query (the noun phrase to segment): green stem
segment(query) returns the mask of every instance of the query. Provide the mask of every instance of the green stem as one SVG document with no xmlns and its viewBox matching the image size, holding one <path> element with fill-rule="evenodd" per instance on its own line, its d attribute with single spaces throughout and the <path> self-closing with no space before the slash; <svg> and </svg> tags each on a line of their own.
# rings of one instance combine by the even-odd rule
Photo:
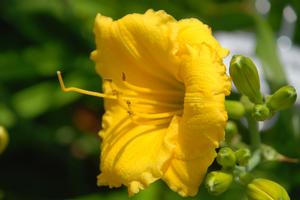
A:
<svg viewBox="0 0 300 200">
<path fill-rule="evenodd" d="M 258 122 L 251 116 L 249 116 L 247 117 L 248 121 L 248 127 L 250 134 L 250 144 L 252 151 L 252 156 L 250 159 L 247 167 L 250 172 L 252 170 L 260 163 L 261 159 L 261 150 L 260 152 L 261 140 L 260 135 L 258 127 Z"/>
<path fill-rule="evenodd" d="M 259 131 L 258 127 L 258 123 L 253 117 L 249 116 L 248 119 L 248 126 L 250 133 L 250 140 L 252 151 L 254 151 L 260 148 L 261 142 L 260 134 Z"/>
</svg>

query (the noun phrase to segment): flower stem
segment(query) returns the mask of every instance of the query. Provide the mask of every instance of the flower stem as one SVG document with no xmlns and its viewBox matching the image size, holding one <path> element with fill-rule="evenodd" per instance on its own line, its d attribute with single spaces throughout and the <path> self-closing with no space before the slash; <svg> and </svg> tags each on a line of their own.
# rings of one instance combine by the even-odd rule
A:
<svg viewBox="0 0 300 200">
<path fill-rule="evenodd" d="M 252 151 L 254 151 L 260 148 L 261 142 L 260 134 L 259 131 L 258 127 L 258 123 L 252 116 L 248 116 L 248 126 L 250 133 L 250 139 L 251 147 Z"/>
<path fill-rule="evenodd" d="M 249 161 L 248 166 L 248 170 L 250 171 L 252 170 L 260 163 L 261 159 L 261 150 L 260 152 L 261 140 L 260 135 L 258 127 L 258 123 L 252 116 L 248 116 L 247 118 L 248 122 L 248 127 L 250 134 L 250 145 L 252 150 L 252 154 L 253 154 Z"/>
</svg>

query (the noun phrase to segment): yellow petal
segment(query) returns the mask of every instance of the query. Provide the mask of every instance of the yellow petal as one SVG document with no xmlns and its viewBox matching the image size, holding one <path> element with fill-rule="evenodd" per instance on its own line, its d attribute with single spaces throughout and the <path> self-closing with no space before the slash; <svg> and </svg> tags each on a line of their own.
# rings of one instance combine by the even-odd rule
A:
<svg viewBox="0 0 300 200">
<path fill-rule="evenodd" d="M 166 90 L 177 90 L 183 88 L 183 84 L 178 81 L 175 76 L 178 66 L 173 64 L 177 62 L 175 56 L 171 54 L 172 45 L 171 38 L 168 32 L 170 28 L 166 25 L 174 19 L 163 12 L 154 12 L 150 10 L 143 15 L 137 14 L 128 15 L 118 21 L 114 21 L 110 18 L 98 15 L 96 19 L 95 28 L 97 50 L 91 53 L 92 59 L 96 61 L 96 69 L 103 79 L 112 79 L 113 83 L 125 93 L 133 94 L 124 85 L 120 78 L 124 72 L 130 83 L 139 87 L 150 89 L 157 91 Z M 119 105 L 117 101 L 113 100 L 105 100 L 105 108 L 106 112 L 103 118 L 103 129 L 100 134 L 103 139 L 101 157 L 101 173 L 98 178 L 98 185 L 108 185 L 111 187 L 118 187 L 123 184 L 128 186 L 129 194 L 134 194 L 162 176 L 163 172 L 163 167 L 170 158 L 173 152 L 174 145 L 169 141 L 174 132 L 170 132 L 167 125 L 162 126 L 150 125 L 138 125 L 133 123 L 126 110 Z M 179 99 L 169 97 L 165 95 L 148 95 L 134 90 L 134 95 L 144 99 L 149 99 L 166 102 L 171 104 L 181 102 L 183 97 Z M 165 111 L 161 107 L 141 105 L 147 108 L 138 108 L 142 112 L 160 112 Z M 104 93 L 111 93 L 112 89 L 109 83 L 104 83 Z M 162 56 L 167 59 L 161 59 Z"/>
<path fill-rule="evenodd" d="M 209 134 L 209 132 L 201 132 L 190 130 L 183 124 L 183 120 L 181 117 L 177 117 L 177 121 L 173 120 L 172 123 L 176 123 L 178 125 L 171 125 L 174 127 L 178 127 L 177 131 L 176 144 L 175 150 L 172 158 L 169 164 L 163 177 L 163 180 L 165 180 L 171 189 L 177 192 L 183 196 L 193 196 L 197 194 L 200 185 L 206 173 L 207 169 L 211 164 L 216 156 L 215 149 L 219 143 L 211 138 L 205 134 Z"/>
<path fill-rule="evenodd" d="M 183 85 L 176 79 L 175 75 L 178 70 L 178 65 L 175 64 L 177 61 L 172 53 L 174 46 L 170 32 L 172 31 L 170 24 L 175 20 L 171 17 L 162 11 L 155 12 L 149 9 L 144 15 L 140 14 L 130 14 L 116 21 L 104 16 L 98 15 L 96 18 L 94 32 L 95 30 L 97 50 L 91 53 L 92 59 L 96 61 L 96 70 L 104 79 L 112 79 L 118 85 L 122 85 L 121 78 L 122 71 L 126 74 L 131 83 L 144 87 L 155 89 L 183 89 Z"/>
<path fill-rule="evenodd" d="M 177 41 L 181 44 L 188 44 L 190 45 L 201 44 L 204 42 L 209 45 L 216 51 L 218 55 L 222 58 L 228 55 L 229 51 L 227 49 L 223 49 L 217 41 L 213 36 L 210 27 L 198 20 L 194 18 L 189 18 L 191 19 L 185 19 L 178 21 L 179 30 L 177 38 Z"/>
<path fill-rule="evenodd" d="M 192 196 L 196 194 L 208 167 L 213 161 L 216 155 L 215 150 L 218 146 L 220 141 L 224 140 L 224 129 L 227 116 L 224 106 L 224 97 L 230 87 L 230 84 L 225 74 L 225 69 L 219 61 L 218 56 L 212 47 L 205 43 L 199 45 L 187 46 L 185 51 L 190 54 L 183 54 L 183 65 L 181 68 L 179 76 L 183 81 L 185 85 L 184 111 L 183 116 L 177 121 L 178 127 L 177 141 L 173 158 L 163 178 L 173 190 L 178 192 L 181 196 Z"/>
<path fill-rule="evenodd" d="M 174 158 L 171 162 L 169 167 L 165 174 L 163 179 L 165 180 L 171 189 L 179 194 L 184 197 L 189 196 L 195 196 L 198 192 L 199 186 L 202 180 L 205 176 L 208 166 L 210 166 L 213 161 L 215 154 L 214 153 L 211 155 L 207 154 L 206 156 L 201 157 L 187 161 L 182 160 Z"/>
<path fill-rule="evenodd" d="M 143 125 L 137 125 L 133 123 L 125 110 L 112 101 L 106 101 L 106 104 L 111 104 L 103 117 L 103 130 L 99 133 L 103 140 L 101 148 L 101 173 L 98 177 L 98 185 L 107 185 L 111 187 L 118 187 L 122 185 L 128 186 L 128 191 L 130 195 L 135 194 L 156 180 L 162 177 L 164 170 L 164 166 L 172 155 L 174 147 L 173 143 L 175 131 L 165 126 Z"/>
</svg>

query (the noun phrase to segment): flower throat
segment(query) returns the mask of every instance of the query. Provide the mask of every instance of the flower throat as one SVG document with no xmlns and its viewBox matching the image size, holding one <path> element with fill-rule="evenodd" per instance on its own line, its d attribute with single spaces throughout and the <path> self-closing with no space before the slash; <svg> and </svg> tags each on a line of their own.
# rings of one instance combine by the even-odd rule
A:
<svg viewBox="0 0 300 200">
<path fill-rule="evenodd" d="M 130 117 L 132 121 L 137 124 L 148 125 L 163 125 L 169 123 L 174 115 L 182 115 L 183 110 L 183 106 L 180 104 L 172 103 L 168 103 L 149 99 L 141 98 L 136 94 L 131 94 L 127 91 L 116 86 L 111 79 L 104 79 L 104 81 L 108 83 L 111 89 L 111 93 L 109 94 L 102 93 L 91 91 L 86 90 L 75 87 L 65 87 L 65 85 L 60 71 L 57 71 L 57 74 L 61 89 L 65 92 L 76 92 L 78 93 L 101 98 L 113 100 L 116 100 L 119 105 L 126 110 Z M 184 94 L 178 91 L 166 90 L 155 91 L 149 88 L 146 88 L 134 85 L 126 81 L 125 73 L 122 73 L 122 82 L 127 89 L 136 93 L 151 95 L 161 95 L 167 96 L 173 98 L 182 98 L 183 95 Z M 156 106 L 169 110 L 166 112 L 155 113 L 143 112 L 141 111 L 141 107 L 150 106 Z"/>
</svg>

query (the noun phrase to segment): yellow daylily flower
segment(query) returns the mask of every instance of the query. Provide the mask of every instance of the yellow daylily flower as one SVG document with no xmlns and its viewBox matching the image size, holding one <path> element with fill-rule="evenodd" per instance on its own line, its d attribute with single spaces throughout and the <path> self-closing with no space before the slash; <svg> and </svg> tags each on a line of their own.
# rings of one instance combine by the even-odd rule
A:
<svg viewBox="0 0 300 200">
<path fill-rule="evenodd" d="M 103 87 L 104 93 L 107 97 L 105 101 L 105 112 L 100 133 L 102 139 L 100 173 L 98 177 L 98 185 L 107 185 L 111 187 L 127 186 L 130 195 L 136 193 L 158 179 L 163 179 L 171 189 L 183 196 L 192 196 L 196 194 L 208 167 L 213 161 L 216 155 L 215 149 L 224 138 L 224 129 L 227 116 L 224 106 L 224 97 L 230 93 L 231 83 L 225 72 L 225 68 L 221 59 L 227 55 L 228 51 L 222 48 L 212 35 L 210 28 L 196 19 L 186 19 L 178 21 L 163 11 L 148 10 L 145 14 L 130 14 L 116 21 L 108 17 L 97 14 L 94 29 L 97 49 L 91 53 L 91 57 L 96 63 L 96 70 L 104 81 Z"/>
<path fill-rule="evenodd" d="M 231 82 L 225 71 L 222 59 L 228 54 L 228 50 L 223 49 L 212 35 L 210 28 L 196 19 L 184 19 L 178 21 L 163 11 L 148 10 L 145 14 L 130 14 L 116 21 L 108 17 L 97 14 L 94 29 L 96 41 L 96 49 L 91 54 L 91 58 L 96 62 L 96 70 L 103 80 L 103 94 L 71 88 L 65 88 L 60 76 L 61 87 L 66 91 L 75 91 L 105 98 L 105 113 L 103 117 L 100 135 L 102 139 L 100 168 L 101 173 L 98 177 L 98 185 L 106 185 L 113 187 L 127 186 L 129 195 L 135 194 L 160 178 L 165 181 L 171 189 L 183 196 L 193 196 L 197 194 L 199 186 L 205 176 L 207 169 L 211 164 L 216 156 L 215 150 L 224 138 L 224 130 L 227 117 L 224 104 L 225 98 L 230 92 Z"/>
</svg>

